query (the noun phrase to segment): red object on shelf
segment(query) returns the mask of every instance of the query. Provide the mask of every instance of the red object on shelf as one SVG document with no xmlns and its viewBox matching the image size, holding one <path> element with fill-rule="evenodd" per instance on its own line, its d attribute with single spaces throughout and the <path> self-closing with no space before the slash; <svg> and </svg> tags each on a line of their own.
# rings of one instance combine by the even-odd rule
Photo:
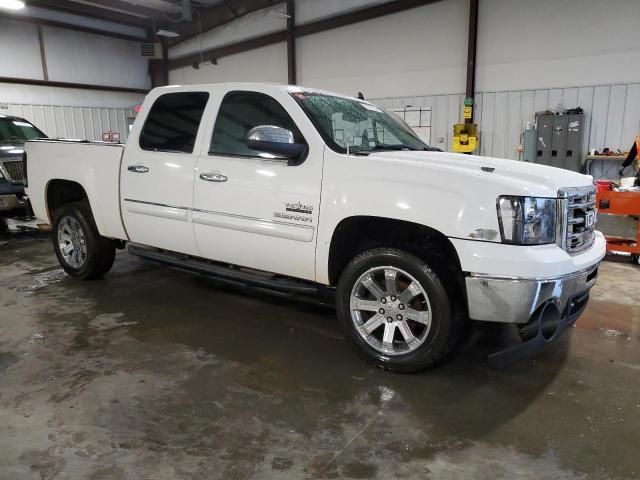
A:
<svg viewBox="0 0 640 480">
<path fill-rule="evenodd" d="M 613 182 L 612 181 L 604 180 L 596 180 L 595 183 L 597 187 L 597 191 L 611 191 Z"/>
<path fill-rule="evenodd" d="M 596 204 L 599 213 L 606 214 L 629 216 L 640 217 L 640 192 L 618 192 L 611 190 L 601 190 L 599 187 L 596 196 Z M 636 238 L 634 239 L 606 236 L 608 252 L 622 252 L 631 253 L 633 258 L 637 259 L 640 252 L 640 222 L 639 220 L 636 232 Z"/>
</svg>

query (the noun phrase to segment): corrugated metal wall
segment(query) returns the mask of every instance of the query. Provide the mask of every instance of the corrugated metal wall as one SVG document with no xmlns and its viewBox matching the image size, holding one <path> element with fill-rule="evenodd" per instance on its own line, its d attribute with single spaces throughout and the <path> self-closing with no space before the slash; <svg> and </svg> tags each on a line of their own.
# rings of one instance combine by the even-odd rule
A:
<svg viewBox="0 0 640 480">
<path fill-rule="evenodd" d="M 101 141 L 103 132 L 112 131 L 121 133 L 121 142 L 125 142 L 128 134 L 127 118 L 135 115 L 131 109 L 45 105 L 11 104 L 2 103 L 0 107 L 0 114 L 20 116 L 30 121 L 51 138 L 64 138 L 85 139 L 95 141 Z"/>
<path fill-rule="evenodd" d="M 589 148 L 600 150 L 604 148 L 627 150 L 631 147 L 634 138 L 640 131 L 640 83 L 546 89 L 488 92 L 476 94 L 475 121 L 480 127 L 480 155 L 518 159 L 517 147 L 521 142 L 521 135 L 527 123 L 535 121 L 535 113 L 549 109 L 556 110 L 560 104 L 565 108 L 582 107 L 585 113 L 584 153 L 588 152 Z M 461 121 L 461 112 L 464 98 L 464 94 L 371 99 L 371 101 L 389 109 L 405 108 L 407 106 L 432 108 L 430 145 L 451 151 L 453 124 Z"/>
</svg>

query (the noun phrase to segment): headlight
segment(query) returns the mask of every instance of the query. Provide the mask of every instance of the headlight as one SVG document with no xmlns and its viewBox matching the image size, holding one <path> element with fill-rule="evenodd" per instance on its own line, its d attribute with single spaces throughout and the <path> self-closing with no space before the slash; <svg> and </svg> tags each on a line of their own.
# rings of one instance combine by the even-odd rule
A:
<svg viewBox="0 0 640 480">
<path fill-rule="evenodd" d="M 550 244 L 555 242 L 556 228 L 556 219 L 557 199 L 509 196 L 500 196 L 497 203 L 498 217 L 502 242 L 511 244 L 524 245 L 533 245 Z"/>
</svg>

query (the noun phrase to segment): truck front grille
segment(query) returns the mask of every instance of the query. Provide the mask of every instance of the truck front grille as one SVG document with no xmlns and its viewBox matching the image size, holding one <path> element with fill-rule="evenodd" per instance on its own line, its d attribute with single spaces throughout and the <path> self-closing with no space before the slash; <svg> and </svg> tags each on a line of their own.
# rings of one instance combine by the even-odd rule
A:
<svg viewBox="0 0 640 480">
<path fill-rule="evenodd" d="M 564 242 L 563 246 L 566 251 L 571 254 L 579 253 L 591 247 L 595 240 L 596 206 L 596 198 L 595 187 L 583 187 L 579 188 L 569 188 L 561 190 L 560 196 L 565 214 L 564 234 Z"/>
<path fill-rule="evenodd" d="M 24 172 L 23 163 L 21 159 L 16 161 L 6 161 L 1 164 L 6 175 L 8 181 L 14 183 L 20 183 L 24 181 Z"/>
</svg>

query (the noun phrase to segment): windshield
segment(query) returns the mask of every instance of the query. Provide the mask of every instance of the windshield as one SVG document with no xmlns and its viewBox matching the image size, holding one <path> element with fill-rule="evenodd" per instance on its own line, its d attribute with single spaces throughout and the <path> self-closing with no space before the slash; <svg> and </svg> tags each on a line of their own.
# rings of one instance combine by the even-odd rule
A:
<svg viewBox="0 0 640 480">
<path fill-rule="evenodd" d="M 11 142 L 22 142 L 39 138 L 46 138 L 46 135 L 30 123 L 23 119 L 7 117 L 0 117 L 0 142 L 4 143 Z"/>
<path fill-rule="evenodd" d="M 307 92 L 294 92 L 293 96 L 310 118 L 330 148 L 341 153 L 346 153 L 348 145 L 349 151 L 366 153 L 379 150 L 429 150 L 428 146 L 417 137 L 414 132 L 378 107 L 363 101 L 319 93 Z"/>
</svg>

